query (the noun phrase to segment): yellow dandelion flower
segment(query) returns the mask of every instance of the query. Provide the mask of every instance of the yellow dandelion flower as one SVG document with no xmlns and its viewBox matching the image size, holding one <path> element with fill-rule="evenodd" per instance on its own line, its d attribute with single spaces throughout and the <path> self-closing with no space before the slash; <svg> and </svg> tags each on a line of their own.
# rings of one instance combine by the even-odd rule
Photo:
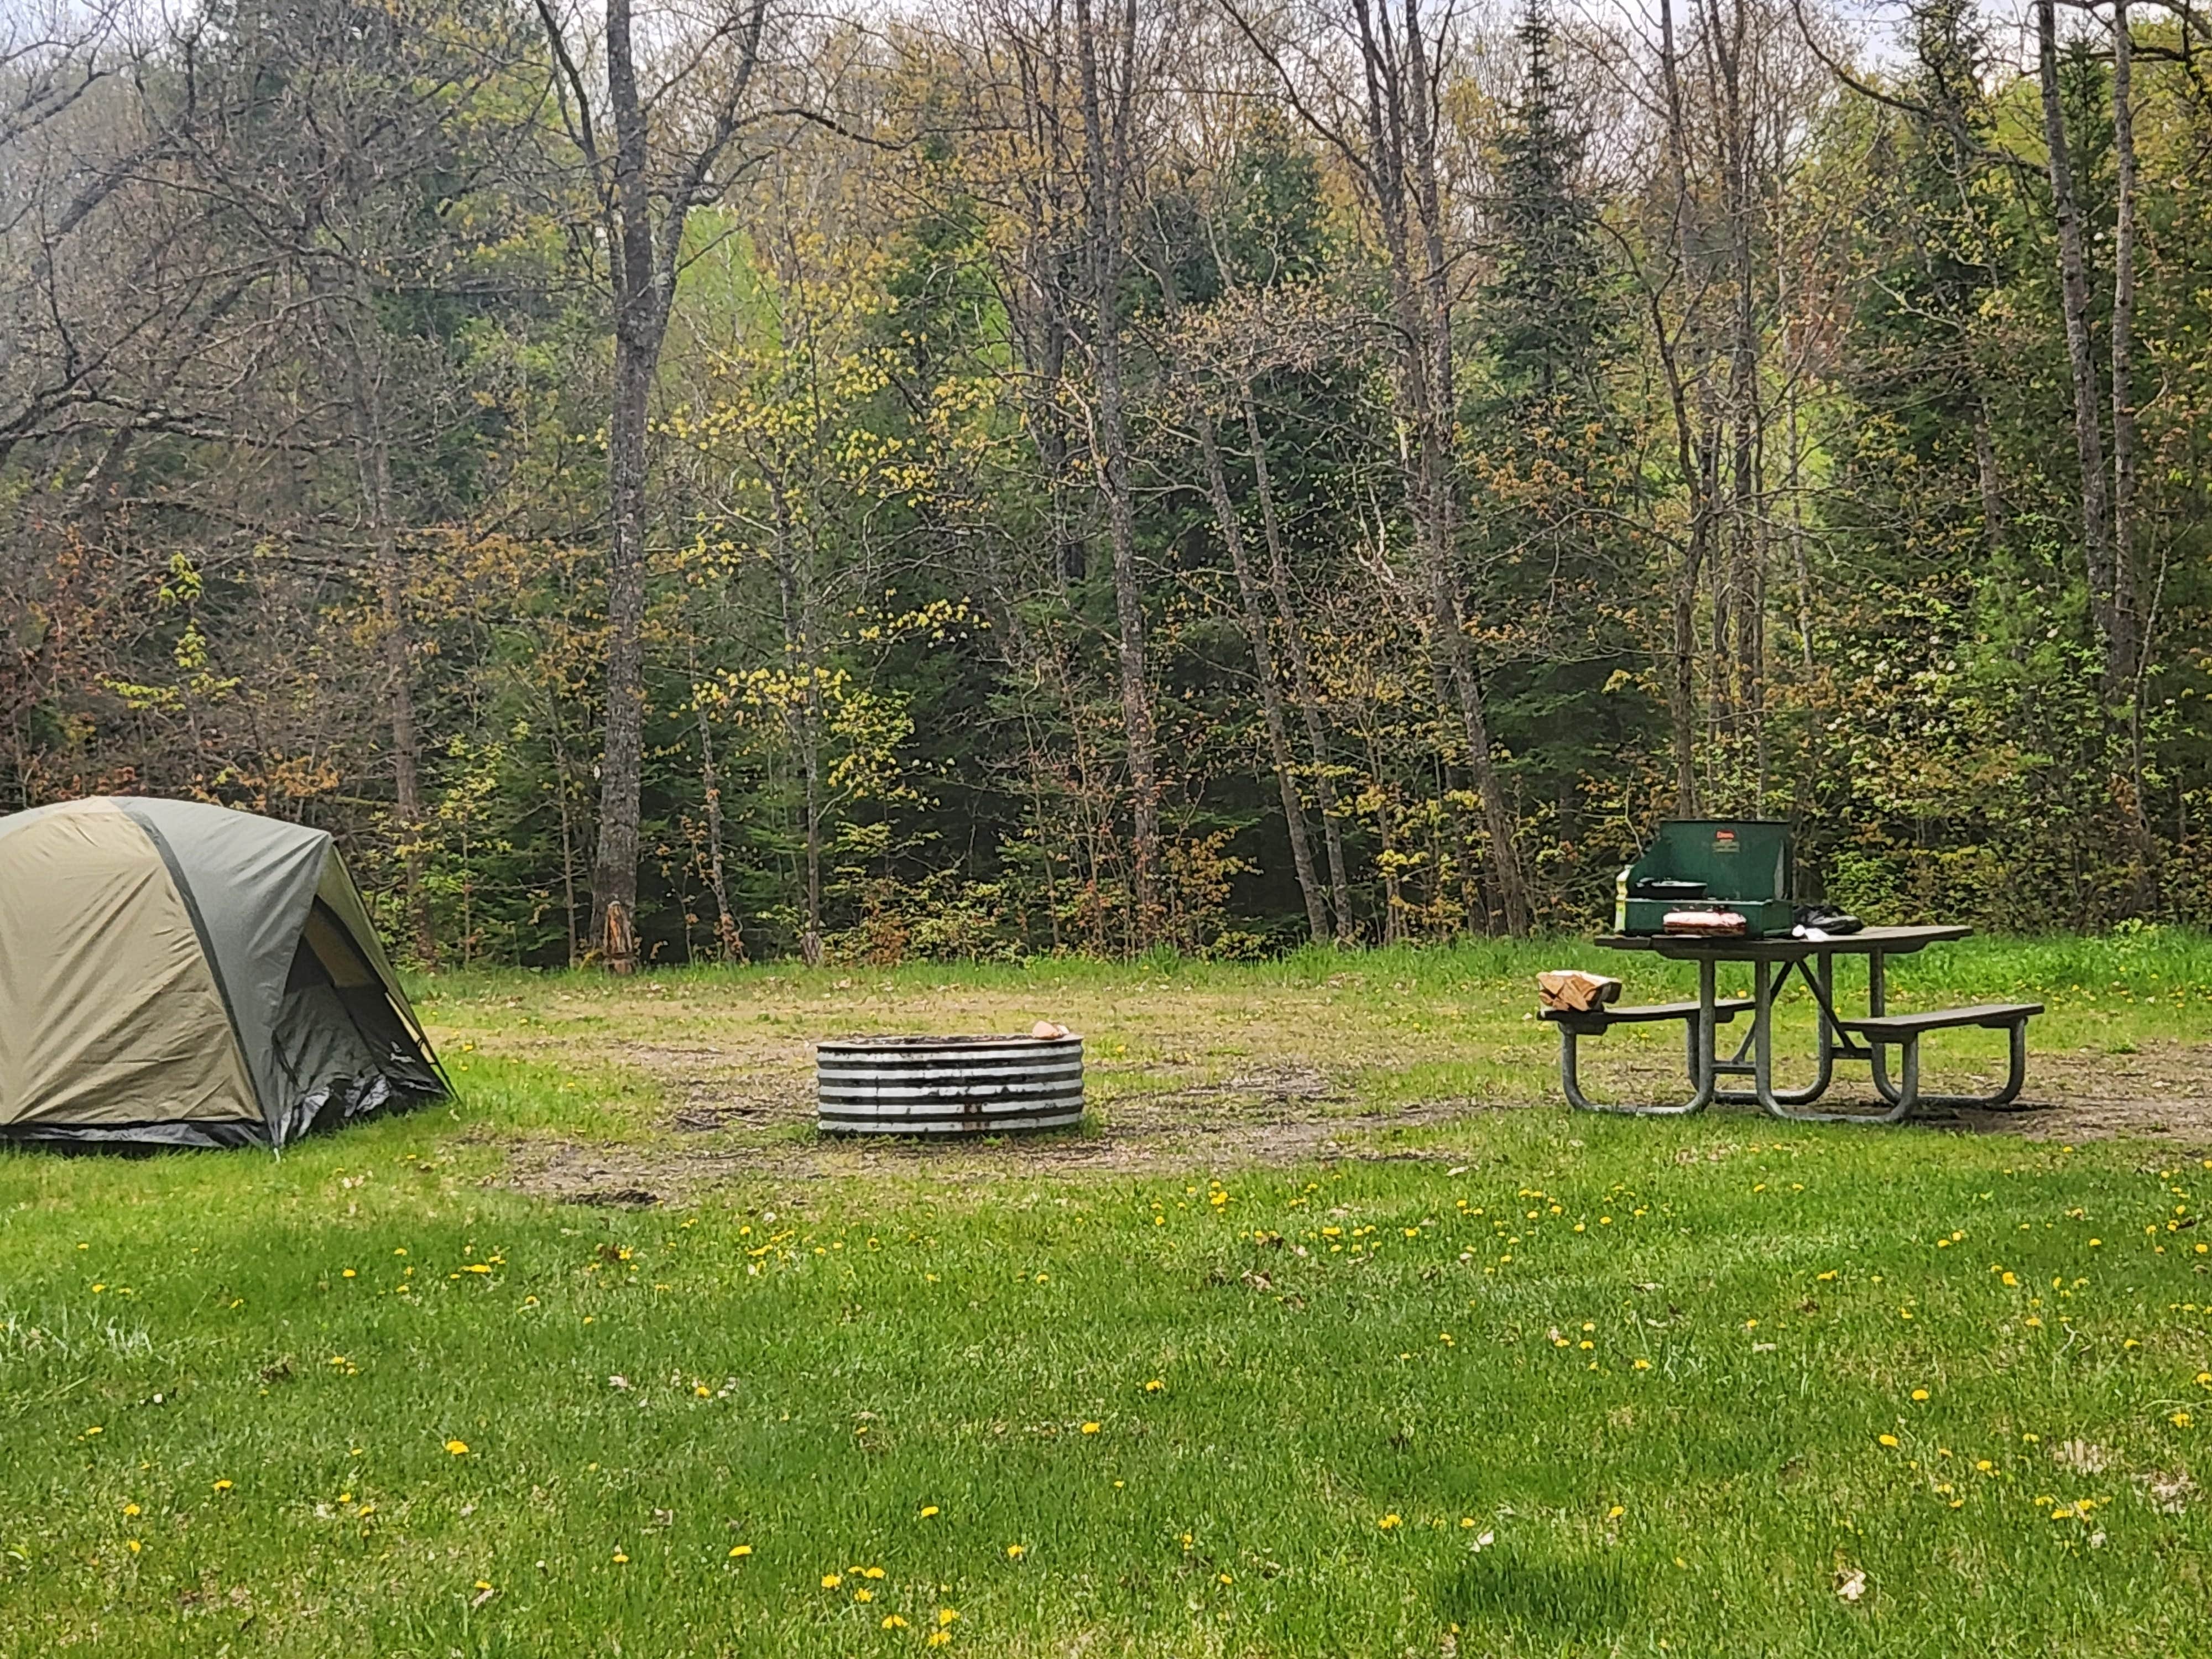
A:
<svg viewBox="0 0 2212 1659">
<path fill-rule="evenodd" d="M 2179 1410 L 2171 1414 L 2170 1421 L 2174 1427 L 2185 1428 L 2191 1426 L 2193 1420 L 2191 1413 L 2185 1410 Z"/>
<path fill-rule="evenodd" d="M 728 1553 L 731 1559 L 739 1559 L 749 1557 L 753 1552 L 753 1547 L 749 1544 L 740 1544 L 732 1547 Z"/>
<path fill-rule="evenodd" d="M 933 1504 L 928 1504 L 921 1507 L 919 1516 L 925 1519 L 933 1517 L 940 1513 L 939 1506 Z"/>
<path fill-rule="evenodd" d="M 937 1614 L 937 1622 L 939 1627 L 947 1627 L 957 1620 L 960 1616 L 957 1611 L 948 1607 L 939 1608 Z"/>
<path fill-rule="evenodd" d="M 1885 1433 L 1878 1437 L 1878 1443 L 1886 1448 L 1895 1449 L 1900 1444 L 1898 1437 L 1893 1434 Z"/>
<path fill-rule="evenodd" d="M 627 1564 L 629 1559 L 622 1549 L 617 1547 L 612 1555 L 612 1561 L 617 1565 Z"/>
<path fill-rule="evenodd" d="M 832 1572 L 823 1576 L 820 1580 L 821 1587 L 827 1589 L 835 1589 L 840 1588 L 843 1581 L 842 1575 Z"/>
<path fill-rule="evenodd" d="M 218 1492 L 227 1492 L 232 1490 L 234 1483 L 228 1479 L 219 1479 L 213 1483 L 213 1490 Z"/>
<path fill-rule="evenodd" d="M 908 1620 L 900 1615 L 894 1613 L 884 1618 L 881 1622 L 881 1627 L 886 1630 L 901 1629 L 908 1627 Z"/>
<path fill-rule="evenodd" d="M 854 1600 L 859 1603 L 867 1603 L 874 1599 L 873 1591 L 864 1586 L 855 1590 Z"/>
<path fill-rule="evenodd" d="M 1163 1379 L 1155 1378 L 1149 1381 L 1144 1385 L 1145 1391 L 1148 1393 L 1156 1393 L 1161 1391 L 1164 1389 L 1164 1383 Z"/>
<path fill-rule="evenodd" d="M 468 1455 L 470 1449 L 467 1443 L 455 1437 L 444 1443 L 445 1449 L 453 1455 L 459 1456 Z"/>
<path fill-rule="evenodd" d="M 136 1517 L 142 1513 L 141 1506 L 134 1502 L 129 1502 L 123 1506 L 122 1512 L 126 1517 Z"/>
<path fill-rule="evenodd" d="M 1925 1402 L 1930 1398 L 1929 1391 L 1924 1388 L 1917 1388 L 1911 1392 L 1911 1399 L 1916 1402 Z"/>
<path fill-rule="evenodd" d="M 1381 1528 L 1386 1530 L 1395 1528 L 1402 1524 L 1401 1516 L 1395 1512 L 1387 1514 L 1380 1519 L 1378 1524 Z"/>
<path fill-rule="evenodd" d="M 1650 1369 L 1650 1362 L 1645 1358 L 1639 1358 L 1633 1361 L 1633 1369 L 1638 1370 L 1646 1370 Z"/>
<path fill-rule="evenodd" d="M 950 1633 L 947 1630 L 939 1629 L 930 1632 L 926 1638 L 925 1645 L 931 1647 L 939 1647 L 948 1644 L 951 1639 Z"/>
<path fill-rule="evenodd" d="M 1101 1432 L 1102 1425 L 1098 1421 L 1086 1421 L 1081 1425 L 1081 1432 L 1085 1435 L 1096 1435 Z"/>
<path fill-rule="evenodd" d="M 1024 1556 L 1026 1552 L 1024 1545 L 1018 1543 L 1012 1543 L 1006 1547 L 1006 1553 L 1009 1559 L 1018 1559 Z"/>
</svg>

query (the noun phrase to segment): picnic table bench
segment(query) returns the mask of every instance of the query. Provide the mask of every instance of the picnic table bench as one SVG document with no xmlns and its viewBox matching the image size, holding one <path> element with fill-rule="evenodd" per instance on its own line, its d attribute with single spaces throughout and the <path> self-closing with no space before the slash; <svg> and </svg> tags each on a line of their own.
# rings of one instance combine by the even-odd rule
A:
<svg viewBox="0 0 2212 1659">
<path fill-rule="evenodd" d="M 1544 1010 L 1544 1018 L 1561 1030 L 1561 1084 L 1570 1103 L 1578 1109 L 1645 1115 L 1685 1115 L 1714 1103 L 1755 1104 L 1776 1117 L 1795 1121 L 1899 1122 L 1921 1106 L 1996 1107 L 2014 1100 L 2025 1083 L 2027 1022 L 2044 1009 L 2039 1003 L 1990 1004 L 1903 1014 L 1887 1012 L 1886 959 L 1969 936 L 1964 926 L 1877 927 L 1820 939 L 1610 934 L 1594 941 L 1603 948 L 1644 951 L 1698 964 L 1699 994 L 1695 1000 L 1578 1011 Z M 1686 1023 L 1691 1098 L 1680 1105 L 1601 1104 L 1587 1098 L 1577 1078 L 1577 1039 L 1601 1035 L 1615 1024 L 1654 1023 L 1679 1018 Z M 1972 1028 L 2000 1029 L 2009 1032 L 2009 1061 L 2005 1085 L 1986 1096 L 1930 1095 L 1920 1091 L 1919 1042 L 1930 1031 Z M 1818 1032 L 1815 1078 L 1801 1088 L 1776 1088 L 1772 1066 L 1773 1006 L 1794 973 L 1815 1002 Z M 1887 1110 L 1872 1113 L 1808 1110 L 1828 1091 L 1838 1059 L 1865 1062 Z M 1834 1006 L 1833 966 L 1838 956 L 1864 956 L 1869 963 L 1868 1016 L 1844 1018 Z M 1747 963 L 1753 971 L 1752 997 L 1722 999 L 1717 995 L 1717 969 L 1723 962 Z M 1731 1057 L 1723 1058 L 1714 1046 L 1717 1029 L 1749 1012 L 1751 1026 Z M 1721 1078 L 1748 1076 L 1749 1091 L 1722 1088 Z M 1899 1050 L 1899 1077 L 1890 1078 L 1886 1050 Z"/>
</svg>

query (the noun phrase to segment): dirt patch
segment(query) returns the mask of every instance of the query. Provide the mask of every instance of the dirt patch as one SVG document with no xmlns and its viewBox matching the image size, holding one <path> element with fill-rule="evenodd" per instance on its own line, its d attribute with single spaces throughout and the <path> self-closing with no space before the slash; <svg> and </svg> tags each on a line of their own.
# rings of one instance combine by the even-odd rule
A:
<svg viewBox="0 0 2212 1659">
<path fill-rule="evenodd" d="M 1963 1126 L 1974 1130 L 2020 1133 L 2036 1139 L 2075 1141 L 2123 1136 L 2160 1138 L 2193 1148 L 2212 1146 L 2212 1045 L 2157 1042 L 2120 1054 L 2087 1050 L 2031 1054 L 2028 1085 L 2021 1102 L 1998 1111 L 1964 1111 L 1956 1115 Z"/>
<path fill-rule="evenodd" d="M 1560 1114 L 1554 1036 L 1492 992 L 1417 1000 L 1334 982 L 1318 987 L 1215 993 L 1143 984 L 1061 994 L 1047 1008 L 1023 992 L 939 988 L 940 994 L 857 985 L 835 997 L 689 991 L 653 995 L 615 989 L 538 999 L 529 1019 L 510 1021 L 513 1003 L 486 1010 L 469 1033 L 484 1050 L 559 1065 L 603 1064 L 652 1079 L 661 1102 L 653 1120 L 614 1141 L 550 1139 L 509 1143 L 505 1182 L 568 1201 L 627 1207 L 680 1200 L 703 1187 L 747 1179 L 808 1181 L 843 1175 L 926 1175 L 957 1182 L 1025 1173 L 1100 1176 L 1420 1156 L 1421 1132 L 1495 1110 L 1534 1107 Z M 831 1034 L 1024 1029 L 1037 1017 L 1056 1018 L 1086 1033 L 1090 1109 L 1082 1131 L 950 1142 L 816 1136 L 811 1038 Z M 2146 1039 L 2136 1046 L 2033 1051 L 2025 1097 L 2002 1110 L 1932 1110 L 1916 1123 L 1938 1130 L 2077 1142 L 2122 1134 L 2212 1150 L 2212 1044 Z M 1679 1036 L 1665 1041 L 1621 1034 L 1583 1045 L 1584 1085 L 1597 1099 L 1680 1100 L 1685 1092 Z M 1993 1088 L 1994 1052 L 1982 1059 L 1930 1058 L 1928 1088 L 1966 1093 Z M 1845 1065 L 1824 1108 L 1877 1109 L 1863 1068 Z M 1784 1085 L 1809 1068 L 1778 1055 Z"/>
<path fill-rule="evenodd" d="M 1493 1108 L 1475 1101 L 1427 1102 L 1389 1110 L 1364 1109 L 1310 1067 L 1246 1072 L 1220 1082 L 1109 1093 L 1079 1130 L 1041 1134 L 933 1139 L 884 1136 L 817 1137 L 810 1079 L 789 1087 L 750 1081 L 743 1098 L 714 1103 L 691 1088 L 669 1121 L 685 1144 L 532 1143 L 514 1148 L 506 1177 L 509 1184 L 567 1201 L 617 1206 L 678 1199 L 702 1187 L 736 1179 L 811 1180 L 841 1175 L 927 1175 L 953 1181 L 994 1178 L 1010 1173 L 1111 1176 L 1300 1164 L 1345 1158 L 1384 1159 L 1409 1156 L 1381 1140 L 1391 1132 L 1429 1127 Z M 1093 1071 L 1094 1087 L 1112 1091 L 1115 1074 Z"/>
</svg>

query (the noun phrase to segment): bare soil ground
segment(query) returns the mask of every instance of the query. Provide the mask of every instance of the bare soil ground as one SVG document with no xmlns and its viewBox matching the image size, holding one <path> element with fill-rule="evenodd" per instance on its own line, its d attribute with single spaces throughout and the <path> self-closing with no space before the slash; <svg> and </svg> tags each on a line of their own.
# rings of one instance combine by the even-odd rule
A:
<svg viewBox="0 0 2212 1659">
<path fill-rule="evenodd" d="M 1350 973 L 1310 989 L 1226 992 L 1141 983 L 1088 988 L 1048 1007 L 1020 992 L 946 987 L 923 992 L 841 981 L 830 994 L 805 993 L 769 977 L 739 983 L 566 989 L 441 1008 L 442 1036 L 492 1054 L 615 1070 L 650 1080 L 659 1100 L 649 1116 L 589 1139 L 555 1136 L 504 1140 L 511 1183 L 578 1203 L 650 1204 L 729 1179 L 807 1181 L 835 1174 L 921 1173 L 951 1181 L 992 1179 L 1014 1170 L 1103 1176 L 1353 1158 L 1449 1156 L 1450 1125 L 1484 1113 L 1519 1109 L 1560 1112 L 1553 1034 L 1486 992 L 1400 1006 L 1387 987 Z M 865 1138 L 826 1140 L 813 1134 L 812 1040 L 834 1034 L 1024 1030 L 1038 1016 L 1061 1019 L 1086 1034 L 1091 1109 L 1080 1132 L 953 1145 Z M 2024 1097 L 2000 1111 L 1936 1111 L 1901 1133 L 2005 1133 L 2070 1141 L 2130 1134 L 2212 1149 L 2212 1042 L 2148 1039 L 2132 1044 L 2058 1018 L 2038 1023 Z M 1585 1085 L 1604 1098 L 1680 1098 L 1680 1037 L 1670 1034 L 1584 1043 Z M 1963 1060 L 1931 1064 L 1930 1089 L 1987 1090 L 1996 1049 L 1973 1034 Z M 1867 1081 L 1847 1067 L 1828 1104 L 1875 1103 Z"/>
</svg>

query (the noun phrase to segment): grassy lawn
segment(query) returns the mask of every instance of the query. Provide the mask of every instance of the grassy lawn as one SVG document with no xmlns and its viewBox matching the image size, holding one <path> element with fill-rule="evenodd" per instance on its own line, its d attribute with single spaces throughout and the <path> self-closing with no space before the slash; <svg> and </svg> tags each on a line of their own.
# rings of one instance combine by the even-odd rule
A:
<svg viewBox="0 0 2212 1659">
<path fill-rule="evenodd" d="M 428 988 L 465 1101 L 295 1149 L 130 1160 L 0 1155 L 0 1653 L 492 1655 L 1214 1654 L 2182 1654 L 2211 1641 L 2212 1242 L 2197 1224 L 2212 1152 L 2188 1122 L 2156 1140 L 1785 1127 L 1739 1113 L 1666 1123 L 1481 1108 L 1549 1097 L 1548 1040 L 1523 1024 L 1528 970 L 1588 954 L 1548 946 L 1194 967 L 696 972 L 617 988 L 574 975 L 462 975 Z M 1076 1168 L 1023 1146 L 815 1153 L 791 1110 L 678 1132 L 666 1051 L 738 1057 L 729 1100 L 781 1100 L 802 1084 L 805 1035 L 971 1020 L 1004 1027 L 1030 1009 L 1074 1016 L 1097 1060 L 1096 1144 L 1156 1097 L 1285 1060 L 1322 1076 L 1330 1157 L 1267 1156 L 1264 1139 L 1163 1138 L 1130 1161 Z M 2138 1056 L 2203 1057 L 2212 946 L 2171 938 L 1967 946 L 1901 967 L 1897 1000 L 2039 994 L 2037 1076 Z M 714 1169 L 642 1210 L 557 1202 L 510 1182 L 527 1156 L 572 1144 Z M 1636 963 L 1630 994 L 1661 992 L 1662 970 Z"/>
</svg>

